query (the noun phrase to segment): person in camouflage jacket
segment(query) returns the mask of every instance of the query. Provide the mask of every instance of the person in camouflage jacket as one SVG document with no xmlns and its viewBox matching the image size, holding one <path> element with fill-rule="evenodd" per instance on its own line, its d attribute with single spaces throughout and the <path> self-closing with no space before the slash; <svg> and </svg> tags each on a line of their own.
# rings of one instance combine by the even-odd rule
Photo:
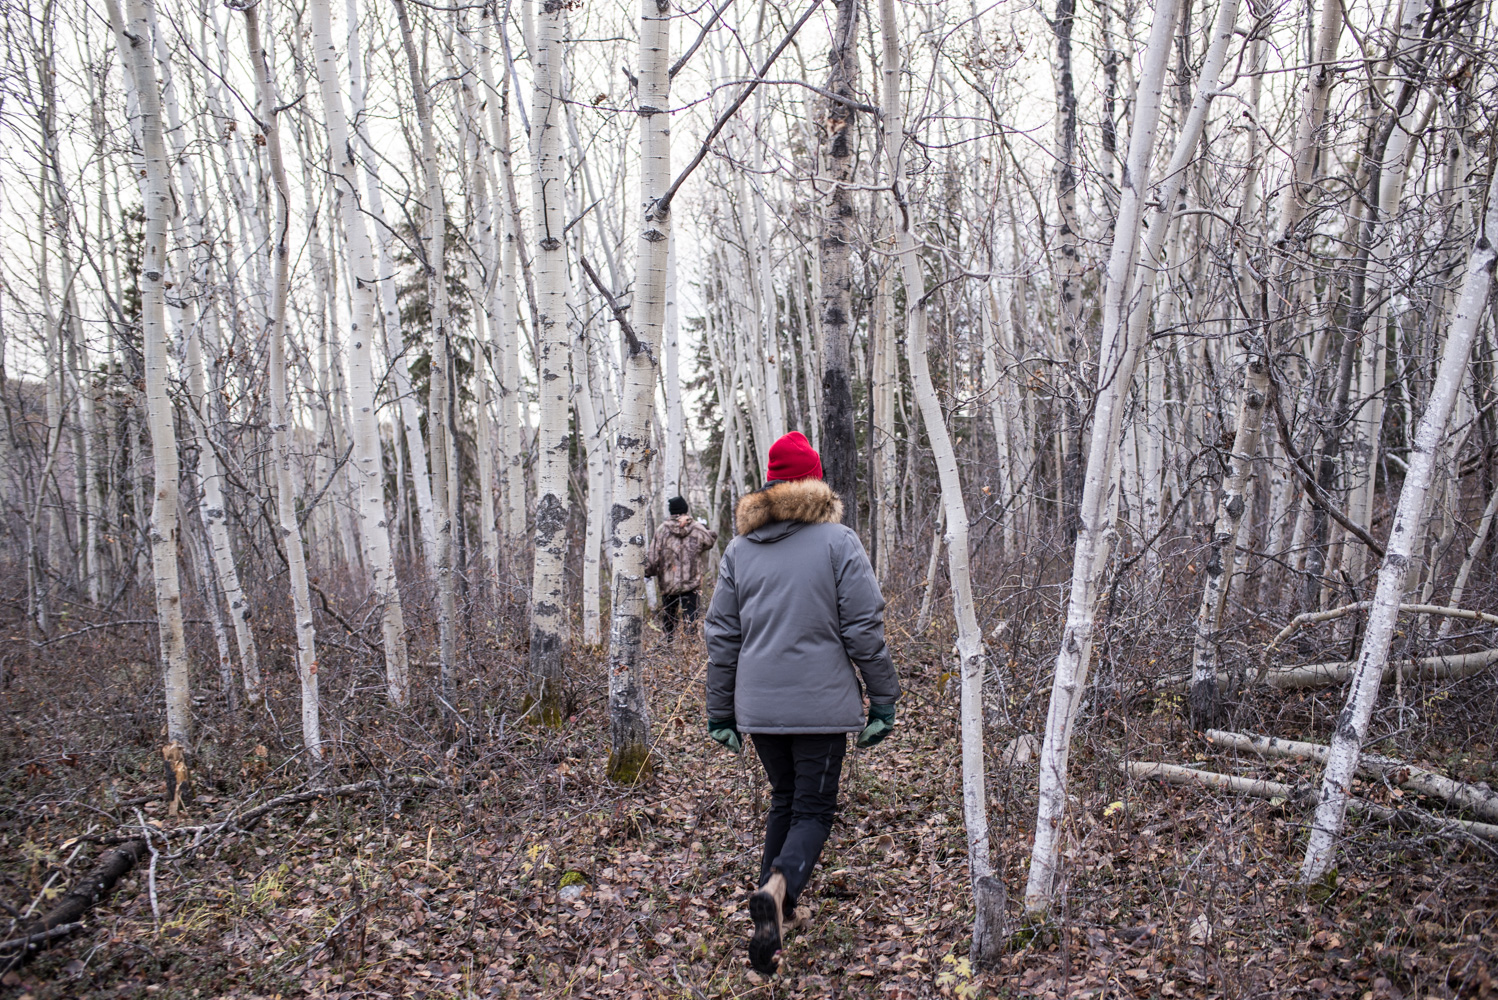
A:
<svg viewBox="0 0 1498 1000">
<path fill-rule="evenodd" d="M 715 545 L 718 534 L 690 517 L 688 503 L 678 495 L 669 501 L 668 509 L 671 516 L 656 533 L 648 552 L 644 571 L 646 576 L 656 578 L 663 599 L 662 624 L 667 636 L 674 636 L 677 621 L 695 621 L 699 605 L 698 594 L 702 580 L 702 556 Z"/>
</svg>

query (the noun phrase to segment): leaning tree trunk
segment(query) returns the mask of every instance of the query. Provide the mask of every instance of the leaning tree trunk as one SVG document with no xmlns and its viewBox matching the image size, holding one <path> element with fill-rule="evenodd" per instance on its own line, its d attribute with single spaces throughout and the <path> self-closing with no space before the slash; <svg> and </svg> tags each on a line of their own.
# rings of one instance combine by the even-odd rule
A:
<svg viewBox="0 0 1498 1000">
<path fill-rule="evenodd" d="M 140 294 L 146 404 L 154 466 L 150 537 L 167 713 L 167 738 L 188 747 L 192 728 L 189 665 L 184 636 L 178 561 L 178 505 L 179 473 L 174 408 L 168 390 L 170 345 L 165 316 L 165 291 L 167 222 L 173 211 L 160 96 L 151 53 L 151 29 L 154 0 L 127 0 L 128 53 L 122 52 L 133 78 L 140 111 L 144 177 L 142 187 L 146 227 L 141 249 Z"/>
<path fill-rule="evenodd" d="M 976 614 L 969 564 L 969 526 L 956 454 L 932 379 L 927 358 L 927 295 L 917 242 L 912 231 L 912 211 L 904 189 L 902 154 L 906 137 L 901 106 L 900 63 L 894 0 L 879 0 L 882 30 L 883 119 L 891 188 L 898 210 L 897 244 L 905 289 L 909 360 L 914 391 L 937 467 L 947 531 L 946 542 L 961 671 L 962 786 L 971 882 L 975 904 L 973 955 L 978 964 L 992 964 L 1003 950 L 1004 889 L 991 864 L 984 767 L 982 691 L 988 660 Z"/>
<path fill-rule="evenodd" d="M 359 490 L 360 535 L 375 602 L 381 614 L 388 697 L 393 705 L 405 706 L 409 699 L 409 661 L 402 606 L 396 578 L 385 503 L 383 466 L 376 404 L 373 342 L 377 331 L 376 288 L 371 241 L 359 202 L 356 170 L 336 62 L 337 51 L 331 31 L 330 0 L 308 0 L 316 64 L 328 137 L 334 160 L 333 180 L 341 196 L 350 282 L 351 329 L 348 360 L 355 472 Z"/>
<path fill-rule="evenodd" d="M 1427 406 L 1414 435 L 1405 476 L 1346 705 L 1338 717 L 1301 874 L 1302 883 L 1321 878 L 1331 869 L 1351 794 L 1351 783 L 1376 701 L 1403 597 L 1408 570 L 1423 541 L 1423 512 L 1441 440 L 1462 383 L 1477 328 L 1486 306 L 1498 254 L 1491 233 L 1498 216 L 1498 176 L 1495 172 L 1488 189 L 1485 215 L 1480 224 Z"/>
<path fill-rule="evenodd" d="M 650 728 L 641 657 L 641 644 L 645 612 L 643 567 L 650 500 L 647 476 L 652 450 L 657 358 L 664 330 L 671 226 L 670 203 L 662 198 L 671 182 L 669 95 L 670 0 L 641 0 L 638 112 L 640 119 L 641 165 L 641 203 L 645 209 L 637 248 L 635 328 L 625 356 L 619 429 L 614 448 L 615 470 L 610 526 L 612 576 L 609 660 L 610 778 L 630 783 L 638 779 L 647 763 Z"/>
<path fill-rule="evenodd" d="M 1164 172 L 1158 204 L 1149 220 L 1145 245 L 1140 256 L 1139 279 L 1127 323 L 1130 343 L 1141 349 L 1147 340 L 1157 272 L 1167 264 L 1161 257 L 1173 212 L 1184 208 L 1188 185 L 1188 168 L 1198 148 L 1234 32 L 1239 0 L 1223 0 L 1217 14 L 1210 43 L 1197 83 L 1196 90 L 1172 156 Z M 1252 435 L 1245 435 L 1242 410 L 1234 451 L 1235 473 L 1223 485 L 1228 494 L 1239 498 L 1225 508 L 1234 511 L 1230 526 L 1220 519 L 1214 534 L 1214 555 L 1235 539 L 1243 508 L 1242 495 L 1257 444 L 1258 418 L 1252 421 Z M 1158 476 L 1158 436 L 1150 434 L 1145 446 L 1153 449 L 1145 466 L 1146 543 L 1154 545 L 1162 510 Z M 1205 596 L 1198 627 L 1207 626 L 1211 634 L 1213 701 L 1215 705 L 1215 629 L 1221 613 L 1221 587 L 1231 575 L 1232 554 L 1230 547 L 1226 554 L 1227 576 L 1213 575 L 1213 565 L 1221 568 L 1222 559 L 1209 560 L 1208 579 L 1212 611 L 1208 614 Z M 1262 416 L 1263 385 L 1255 395 L 1249 393 L 1246 381 L 1244 406 L 1251 406 L 1253 417 Z M 1262 362 L 1255 367 L 1256 354 L 1250 352 L 1250 375 L 1262 380 L 1268 373 Z M 1148 391 L 1147 407 L 1158 408 L 1161 402 L 1155 391 Z M 1156 378 L 1146 378 L 1147 390 L 1158 390 Z M 1219 531 L 1232 531 L 1225 543 L 1219 540 Z M 1204 644 L 1198 638 L 1197 652 L 1200 656 Z"/>
<path fill-rule="evenodd" d="M 858 523 L 856 441 L 850 370 L 850 343 L 852 335 L 852 246 L 857 237 L 851 185 L 857 124 L 851 107 L 858 74 L 856 25 L 858 0 L 834 0 L 838 14 L 832 40 L 827 91 L 838 98 L 825 101 L 822 174 L 831 186 L 831 194 L 823 213 L 818 247 L 822 281 L 821 311 L 824 346 L 822 381 L 822 419 L 821 448 L 826 481 L 843 500 L 843 523 L 857 531 Z"/>
<path fill-rule="evenodd" d="M 1489 499 L 1455 578 L 1447 604 L 1453 607 L 1460 607 L 1472 568 L 1482 550 L 1498 510 L 1498 489 L 1495 489 Z M 1444 619 L 1437 636 L 1445 639 L 1455 619 L 1449 617 Z"/>
<path fill-rule="evenodd" d="M 1136 109 L 1109 261 L 1103 308 L 1102 350 L 1081 502 L 1067 617 L 1056 665 L 1040 764 L 1039 808 L 1025 900 L 1027 913 L 1047 911 L 1052 900 L 1067 797 L 1067 762 L 1071 732 L 1091 657 L 1097 591 L 1111 542 L 1110 495 L 1115 488 L 1119 436 L 1124 404 L 1137 363 L 1140 345 L 1129 336 L 1126 296 L 1133 270 L 1143 197 L 1148 190 L 1152 148 L 1158 122 L 1166 69 L 1180 0 L 1163 0 L 1156 7 L 1136 97 Z"/>
<path fill-rule="evenodd" d="M 537 435 L 537 488 L 529 660 L 533 700 L 538 702 L 542 721 L 550 726 L 561 723 L 563 659 L 569 635 L 564 596 L 564 560 L 567 544 L 570 367 L 566 301 L 568 263 L 564 235 L 564 161 L 562 130 L 565 121 L 561 67 L 565 0 L 538 0 L 540 8 L 536 34 L 532 138 L 535 165 L 532 231 L 535 247 L 539 416 Z"/>
<path fill-rule="evenodd" d="M 289 227 L 289 191 L 282 153 L 274 91 L 267 59 L 262 46 L 255 7 L 244 8 L 250 58 L 258 92 L 258 115 L 264 135 L 274 199 L 275 223 L 272 251 L 273 258 L 268 360 L 278 524 L 286 554 L 297 641 L 297 671 L 301 686 L 303 743 L 312 761 L 321 760 L 320 705 L 316 637 L 300 523 L 298 519 L 292 472 L 294 453 L 291 407 L 287 383 L 285 347 L 286 309 L 291 276 L 288 239 Z"/>
</svg>

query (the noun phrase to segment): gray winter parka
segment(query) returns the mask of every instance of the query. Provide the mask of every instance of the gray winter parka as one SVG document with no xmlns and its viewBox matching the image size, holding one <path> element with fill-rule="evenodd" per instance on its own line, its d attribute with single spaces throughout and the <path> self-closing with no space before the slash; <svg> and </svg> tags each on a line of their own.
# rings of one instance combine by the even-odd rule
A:
<svg viewBox="0 0 1498 1000">
<path fill-rule="evenodd" d="M 857 732 L 865 726 L 859 678 L 872 704 L 894 704 L 901 691 L 883 631 L 884 600 L 858 535 L 841 524 L 842 503 L 822 480 L 806 479 L 777 483 L 742 498 L 736 510 L 737 535 L 723 553 L 705 631 L 709 660 L 707 679 L 707 714 L 710 719 L 734 718 L 741 732 L 775 734 Z"/>
</svg>

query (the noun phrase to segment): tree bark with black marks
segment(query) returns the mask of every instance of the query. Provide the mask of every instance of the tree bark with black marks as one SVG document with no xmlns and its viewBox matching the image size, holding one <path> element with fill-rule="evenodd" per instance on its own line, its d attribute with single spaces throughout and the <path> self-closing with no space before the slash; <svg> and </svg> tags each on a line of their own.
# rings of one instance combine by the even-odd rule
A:
<svg viewBox="0 0 1498 1000">
<path fill-rule="evenodd" d="M 532 236 L 536 280 L 539 423 L 537 434 L 535 538 L 532 580 L 529 665 L 532 700 L 539 702 L 540 719 L 547 725 L 561 724 L 563 659 L 569 639 L 567 610 L 564 601 L 564 563 L 567 546 L 569 432 L 570 352 L 567 310 L 568 259 L 565 238 L 565 166 L 561 131 L 565 125 L 561 64 L 565 0 L 540 0 L 536 29 L 534 94 L 531 124 L 534 159 Z"/>
<path fill-rule="evenodd" d="M 825 99 L 822 141 L 822 175 L 832 186 L 821 219 L 819 250 L 822 284 L 821 309 L 824 350 L 822 377 L 821 449 L 825 481 L 843 499 L 843 523 L 857 531 L 858 523 L 857 482 L 858 462 L 850 366 L 852 323 L 852 247 L 856 237 L 856 215 L 849 186 L 853 177 L 857 116 L 851 106 L 858 75 L 857 36 L 858 0 L 836 0 L 837 16 L 832 41 L 827 92 L 841 99 Z"/>
<path fill-rule="evenodd" d="M 1076 15 L 1076 0 L 1057 0 L 1055 18 L 1050 22 L 1055 40 L 1053 64 L 1056 110 L 1054 126 L 1055 179 L 1058 215 L 1056 284 L 1059 289 L 1057 320 L 1057 342 L 1079 387 L 1085 384 L 1081 369 L 1086 360 L 1086 346 L 1083 341 L 1081 283 L 1085 268 L 1081 256 L 1081 234 L 1077 206 L 1077 163 L 1078 109 L 1072 57 L 1072 38 Z M 1064 404 L 1059 516 L 1069 544 L 1076 539 L 1077 513 L 1082 491 L 1083 414 L 1085 401 L 1070 393 Z"/>
<path fill-rule="evenodd" d="M 623 782 L 637 781 L 648 765 L 650 723 L 641 652 L 645 618 L 644 561 L 651 495 L 647 475 L 652 456 L 658 357 L 665 325 L 672 207 L 662 197 L 671 181 L 669 87 L 670 0 L 641 0 L 638 105 L 641 159 L 640 204 L 644 207 L 637 244 L 635 323 L 626 345 L 620 419 L 614 447 L 615 469 L 609 527 L 612 573 L 610 596 L 609 674 L 610 778 Z"/>
</svg>

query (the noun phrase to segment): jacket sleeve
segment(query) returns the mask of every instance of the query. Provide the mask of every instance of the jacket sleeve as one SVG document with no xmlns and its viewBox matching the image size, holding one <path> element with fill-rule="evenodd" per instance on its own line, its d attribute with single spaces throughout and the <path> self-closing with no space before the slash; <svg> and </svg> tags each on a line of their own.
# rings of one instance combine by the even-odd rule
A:
<svg viewBox="0 0 1498 1000">
<path fill-rule="evenodd" d="M 695 531 L 698 536 L 698 541 L 701 551 L 705 552 L 711 548 L 716 543 L 718 536 L 718 532 L 700 523 L 695 523 L 694 526 Z"/>
<path fill-rule="evenodd" d="M 704 634 L 709 658 L 706 683 L 706 700 L 707 714 L 710 719 L 728 718 L 735 715 L 735 694 L 737 666 L 742 639 L 738 600 L 733 577 L 731 546 L 721 559 L 711 605 L 704 626 Z"/>
<path fill-rule="evenodd" d="M 836 549 L 836 577 L 840 632 L 847 655 L 859 672 L 871 704 L 894 704 L 902 692 L 884 634 L 883 615 L 885 602 L 864 548 L 856 535 L 850 529 Z"/>
<path fill-rule="evenodd" d="M 658 577 L 661 571 L 661 550 L 665 533 L 664 528 L 656 533 L 650 544 L 642 570 L 642 575 L 647 578 Z"/>
</svg>

